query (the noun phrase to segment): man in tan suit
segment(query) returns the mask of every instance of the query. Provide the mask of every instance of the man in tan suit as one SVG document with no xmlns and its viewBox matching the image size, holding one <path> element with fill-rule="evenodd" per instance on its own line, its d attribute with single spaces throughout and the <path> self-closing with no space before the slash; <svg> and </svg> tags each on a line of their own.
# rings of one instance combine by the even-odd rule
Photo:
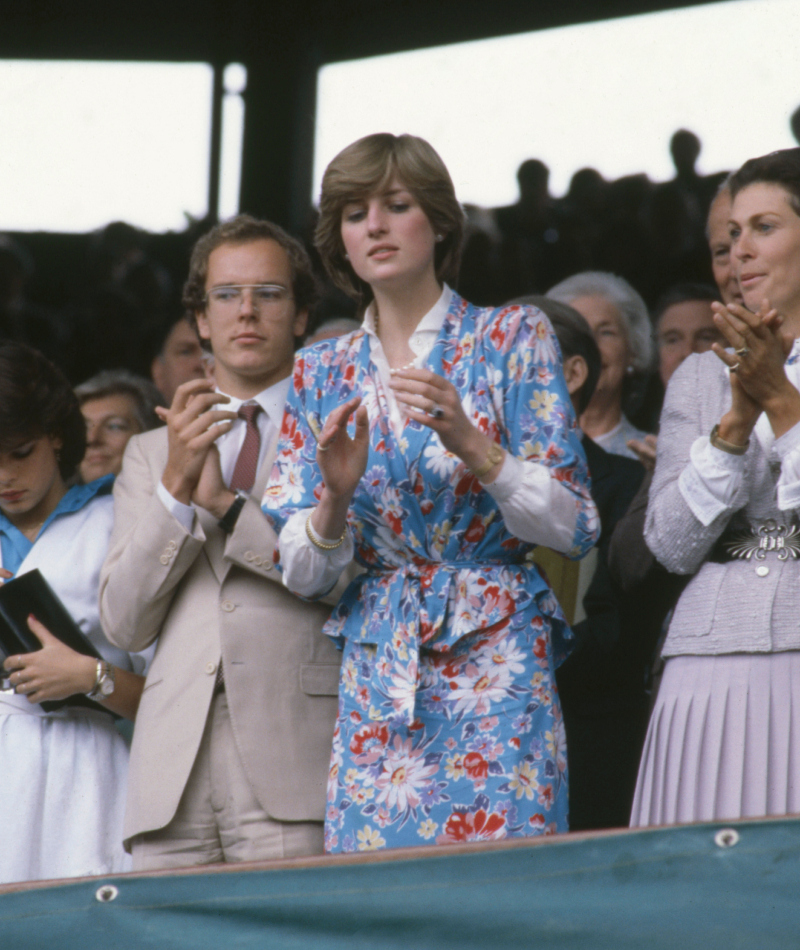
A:
<svg viewBox="0 0 800 950">
<path fill-rule="evenodd" d="M 320 630 L 331 608 L 298 600 L 283 587 L 273 565 L 274 534 L 259 507 L 273 460 L 298 337 L 304 332 L 315 286 L 305 249 L 276 226 L 241 215 L 201 238 L 194 250 L 183 300 L 215 362 L 216 393 L 211 383 L 197 379 L 179 386 L 170 409 L 163 412 L 167 427 L 131 439 L 115 489 L 115 530 L 101 580 L 101 617 L 108 639 L 127 650 L 141 650 L 157 639 L 157 647 L 139 706 L 131 754 L 125 838 L 138 870 L 227 861 L 245 861 L 322 852 L 326 781 L 337 701 L 339 653 Z"/>
</svg>

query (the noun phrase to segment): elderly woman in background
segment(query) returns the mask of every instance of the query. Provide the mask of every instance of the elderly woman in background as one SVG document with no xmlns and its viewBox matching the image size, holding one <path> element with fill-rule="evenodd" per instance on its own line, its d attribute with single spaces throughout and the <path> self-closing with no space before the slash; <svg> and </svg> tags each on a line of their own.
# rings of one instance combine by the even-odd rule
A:
<svg viewBox="0 0 800 950">
<path fill-rule="evenodd" d="M 123 369 L 100 372 L 74 389 L 87 427 L 87 449 L 79 467 L 80 481 L 87 483 L 109 474 L 119 475 L 125 449 L 131 436 L 155 428 L 161 424 L 154 407 L 164 404 L 162 395 L 151 381 Z"/>
<path fill-rule="evenodd" d="M 796 753 L 800 726 L 800 530 L 800 149 L 794 148 L 748 161 L 729 179 L 733 202 L 729 221 L 732 261 L 745 303 L 714 304 L 716 323 L 730 349 L 714 344 L 714 352 L 691 356 L 674 372 L 667 391 L 645 529 L 646 542 L 660 562 L 672 572 L 694 576 L 678 601 L 663 651 L 666 663 L 643 754 L 632 813 L 632 825 L 641 826 L 800 812 L 800 756 Z"/>
<path fill-rule="evenodd" d="M 367 309 L 359 331 L 299 351 L 271 484 L 265 494 L 264 509 L 280 533 L 280 564 L 287 587 L 310 598 L 328 592 L 353 555 L 365 569 L 347 588 L 325 629 L 344 649 L 337 724 L 328 783 L 326 850 L 347 851 L 523 836 L 567 830 L 567 783 L 563 725 L 554 676 L 570 631 L 547 583 L 527 557 L 539 543 L 579 558 L 595 543 L 598 516 L 588 491 L 586 467 L 552 329 L 540 310 L 518 306 L 482 310 L 466 302 L 445 284 L 457 272 L 463 220 L 448 171 L 430 144 L 416 137 L 379 134 L 360 139 L 333 159 L 323 179 L 317 247 L 332 279 Z"/>
<path fill-rule="evenodd" d="M 584 272 L 569 277 L 549 290 L 546 297 L 574 307 L 586 319 L 594 334 L 602 359 L 601 375 L 590 402 L 580 419 L 581 429 L 606 451 L 632 458 L 639 457 L 627 444 L 631 439 L 643 439 L 647 433 L 637 429 L 622 412 L 627 380 L 635 374 L 646 374 L 650 368 L 652 355 L 651 326 L 646 305 L 640 295 L 624 279 L 606 272 Z"/>
</svg>

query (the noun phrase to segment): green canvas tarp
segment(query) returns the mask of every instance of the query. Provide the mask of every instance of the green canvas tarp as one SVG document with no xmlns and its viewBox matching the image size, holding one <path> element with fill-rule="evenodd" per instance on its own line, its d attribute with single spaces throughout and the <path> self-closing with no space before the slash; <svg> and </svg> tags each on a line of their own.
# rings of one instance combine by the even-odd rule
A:
<svg viewBox="0 0 800 950">
<path fill-rule="evenodd" d="M 800 818 L 758 821 L 587 835 L 365 855 L 301 860 L 168 873 L 84 879 L 42 886 L 30 884 L 0 888 L 0 949 L 12 950 L 136 950 L 140 948 L 328 950 L 424 950 L 488 948 L 546 948 L 550 950 L 690 950 L 800 948 Z"/>
</svg>

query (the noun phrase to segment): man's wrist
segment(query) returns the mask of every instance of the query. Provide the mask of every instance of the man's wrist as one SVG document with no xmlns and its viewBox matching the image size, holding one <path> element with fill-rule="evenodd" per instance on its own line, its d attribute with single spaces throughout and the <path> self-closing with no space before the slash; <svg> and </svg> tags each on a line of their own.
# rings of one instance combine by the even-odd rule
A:
<svg viewBox="0 0 800 950">
<path fill-rule="evenodd" d="M 224 517 L 239 496 L 237 492 L 227 489 L 217 496 L 212 502 L 212 506 L 206 509 L 220 521 Z"/>
<path fill-rule="evenodd" d="M 218 525 L 226 534 L 230 534 L 234 528 L 248 497 L 244 492 L 226 493 L 233 496 L 230 504 L 218 520 Z"/>
<path fill-rule="evenodd" d="M 181 473 L 171 473 L 168 467 L 164 472 L 161 480 L 164 487 L 171 497 L 182 504 L 189 506 L 192 504 L 192 498 L 193 486 L 189 485 Z"/>
</svg>

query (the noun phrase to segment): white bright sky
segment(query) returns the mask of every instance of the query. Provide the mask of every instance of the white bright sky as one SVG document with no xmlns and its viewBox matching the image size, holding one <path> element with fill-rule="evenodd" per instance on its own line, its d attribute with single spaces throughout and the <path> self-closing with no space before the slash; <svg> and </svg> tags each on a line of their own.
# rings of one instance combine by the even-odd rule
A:
<svg viewBox="0 0 800 950">
<path fill-rule="evenodd" d="M 412 132 L 428 139 L 447 162 L 461 200 L 491 207 L 516 201 L 516 169 L 525 158 L 538 157 L 551 167 L 551 191 L 562 194 L 574 170 L 591 164 L 609 178 L 641 170 L 662 181 L 673 174 L 668 152 L 669 135 L 680 126 L 694 130 L 704 142 L 699 167 L 704 173 L 735 167 L 748 157 L 793 144 L 787 118 L 800 101 L 800 0 L 734 0 L 691 8 L 325 66 L 319 77 L 314 196 L 326 163 L 349 142 L 374 131 Z M 0 230 L 88 231 L 118 218 L 154 231 L 185 228 L 187 214 L 197 217 L 206 213 L 212 72 L 207 64 L 174 64 L 0 61 Z M 235 213 L 241 134 L 241 100 L 227 96 L 224 113 L 233 138 L 223 145 L 221 212 Z"/>
<path fill-rule="evenodd" d="M 207 64 L 151 64 L 139 63 L 0 61 L 0 230 L 86 232 L 114 220 L 123 220 L 156 231 L 186 228 L 185 212 L 197 217 L 206 214 L 212 72 Z"/>
<path fill-rule="evenodd" d="M 525 158 L 540 158 L 551 168 L 551 192 L 563 195 L 574 171 L 591 165 L 609 178 L 645 170 L 654 180 L 665 180 L 675 173 L 667 150 L 671 134 L 680 127 L 692 129 L 704 143 L 698 167 L 704 173 L 735 168 L 748 158 L 795 144 L 787 121 L 800 102 L 800 0 L 736 0 L 683 9 L 330 65 L 321 70 L 318 83 L 318 117 L 313 194 L 317 197 L 324 167 L 339 150 L 363 135 L 378 131 L 409 132 L 430 140 L 449 168 L 460 200 L 485 206 L 505 205 L 517 200 L 516 170 Z"/>
</svg>

